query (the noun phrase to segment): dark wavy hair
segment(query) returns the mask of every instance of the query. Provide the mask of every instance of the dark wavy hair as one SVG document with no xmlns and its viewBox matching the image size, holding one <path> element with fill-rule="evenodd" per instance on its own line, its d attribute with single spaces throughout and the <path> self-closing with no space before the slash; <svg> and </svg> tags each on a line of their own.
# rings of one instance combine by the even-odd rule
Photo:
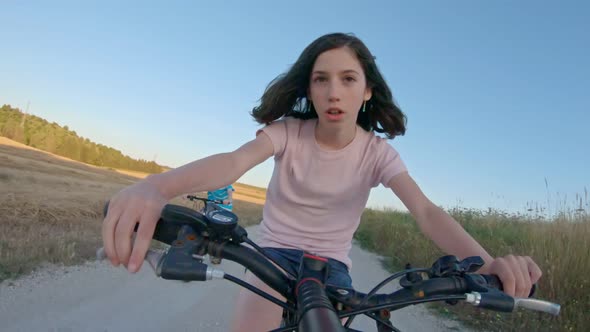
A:
<svg viewBox="0 0 590 332">
<path fill-rule="evenodd" d="M 405 134 L 407 118 L 393 100 L 391 91 L 380 72 L 375 62 L 375 58 L 361 40 L 352 34 L 334 33 L 321 36 L 306 47 L 293 66 L 285 73 L 280 75 L 269 84 L 260 100 L 260 105 L 254 108 L 251 114 L 258 123 L 268 124 L 284 116 L 291 116 L 296 118 L 305 119 L 318 118 L 317 112 L 307 98 L 307 92 L 309 88 L 311 72 L 318 56 L 326 51 L 343 47 L 347 47 L 355 53 L 363 69 L 368 87 L 372 89 L 372 97 L 366 104 L 365 112 L 358 112 L 357 124 L 367 131 L 373 131 L 385 134 L 390 140 L 396 136 Z"/>
</svg>

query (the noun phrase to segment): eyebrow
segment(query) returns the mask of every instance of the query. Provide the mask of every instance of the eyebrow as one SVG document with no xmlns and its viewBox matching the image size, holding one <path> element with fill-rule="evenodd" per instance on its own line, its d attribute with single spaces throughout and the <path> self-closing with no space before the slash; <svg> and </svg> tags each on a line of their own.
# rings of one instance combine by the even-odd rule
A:
<svg viewBox="0 0 590 332">
<path fill-rule="evenodd" d="M 341 74 L 345 74 L 352 73 L 359 75 L 360 75 L 357 71 L 350 69 L 346 70 L 343 71 L 339 73 Z M 311 74 L 329 74 L 325 71 L 315 71 Z"/>
</svg>

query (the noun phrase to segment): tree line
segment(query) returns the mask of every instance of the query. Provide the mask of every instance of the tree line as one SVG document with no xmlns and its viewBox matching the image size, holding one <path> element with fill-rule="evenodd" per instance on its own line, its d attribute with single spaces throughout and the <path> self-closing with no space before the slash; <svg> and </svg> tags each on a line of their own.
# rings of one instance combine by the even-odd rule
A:
<svg viewBox="0 0 590 332">
<path fill-rule="evenodd" d="M 155 162 L 141 159 L 134 159 L 125 155 L 120 151 L 104 145 L 95 143 L 86 138 L 78 136 L 76 132 L 65 126 L 61 126 L 54 122 L 49 122 L 42 118 L 25 113 L 20 110 L 4 104 L 0 109 L 0 135 L 29 146 L 48 152 L 92 165 L 152 173 L 161 173 L 165 168 Z"/>
</svg>

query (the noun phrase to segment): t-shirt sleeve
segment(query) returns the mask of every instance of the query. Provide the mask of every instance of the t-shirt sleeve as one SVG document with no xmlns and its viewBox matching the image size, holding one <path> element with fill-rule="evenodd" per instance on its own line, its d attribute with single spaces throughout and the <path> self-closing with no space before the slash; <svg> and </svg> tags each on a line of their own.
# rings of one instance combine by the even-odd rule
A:
<svg viewBox="0 0 590 332">
<path fill-rule="evenodd" d="M 269 137 L 273 145 L 274 150 L 273 154 L 276 158 L 280 158 L 285 150 L 287 139 L 287 126 L 285 120 L 277 120 L 261 129 L 257 131 L 256 136 L 263 132 Z"/>
<path fill-rule="evenodd" d="M 387 140 L 383 139 L 378 143 L 378 156 L 376 162 L 376 181 L 375 186 L 380 183 L 387 188 L 389 188 L 388 184 L 393 177 L 399 174 L 407 171 L 406 166 L 399 154 L 391 145 L 387 144 Z"/>
</svg>

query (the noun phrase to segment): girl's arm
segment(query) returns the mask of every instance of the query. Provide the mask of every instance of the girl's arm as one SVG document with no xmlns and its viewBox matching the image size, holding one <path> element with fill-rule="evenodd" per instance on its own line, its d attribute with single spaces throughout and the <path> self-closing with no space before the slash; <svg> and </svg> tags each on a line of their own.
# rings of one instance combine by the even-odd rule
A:
<svg viewBox="0 0 590 332">
<path fill-rule="evenodd" d="M 190 163 L 180 167 L 161 174 L 157 174 L 149 176 L 146 181 L 155 185 L 165 198 L 170 199 L 184 193 L 206 191 L 224 187 L 238 180 L 242 175 L 255 166 L 261 163 L 273 155 L 273 144 L 265 133 L 261 132 L 255 139 L 245 144 L 233 152 L 213 155 Z"/>
<path fill-rule="evenodd" d="M 504 257 L 494 258 L 448 214 L 429 200 L 408 173 L 404 172 L 393 177 L 388 184 L 408 209 L 417 222 L 420 229 L 430 239 L 443 251 L 461 258 L 472 256 L 481 256 L 486 263 L 478 272 L 498 275 L 503 282 L 505 291 L 510 295 L 527 296 L 532 284 L 540 278 L 542 273 L 537 265 L 530 257 L 516 256 L 511 255 Z"/>
<path fill-rule="evenodd" d="M 144 180 L 125 188 L 111 198 L 107 215 L 104 220 L 102 230 L 103 241 L 105 252 L 113 265 L 124 264 L 130 272 L 138 272 L 148 249 L 158 220 L 163 207 L 172 198 L 184 193 L 213 190 L 234 182 L 247 171 L 273 155 L 273 145 L 266 133 L 262 132 L 255 139 L 245 144 L 233 152 L 219 154 L 204 158 L 164 173 L 150 176 Z M 131 240 L 134 228 L 137 223 L 139 224 L 135 241 Z"/>
</svg>

